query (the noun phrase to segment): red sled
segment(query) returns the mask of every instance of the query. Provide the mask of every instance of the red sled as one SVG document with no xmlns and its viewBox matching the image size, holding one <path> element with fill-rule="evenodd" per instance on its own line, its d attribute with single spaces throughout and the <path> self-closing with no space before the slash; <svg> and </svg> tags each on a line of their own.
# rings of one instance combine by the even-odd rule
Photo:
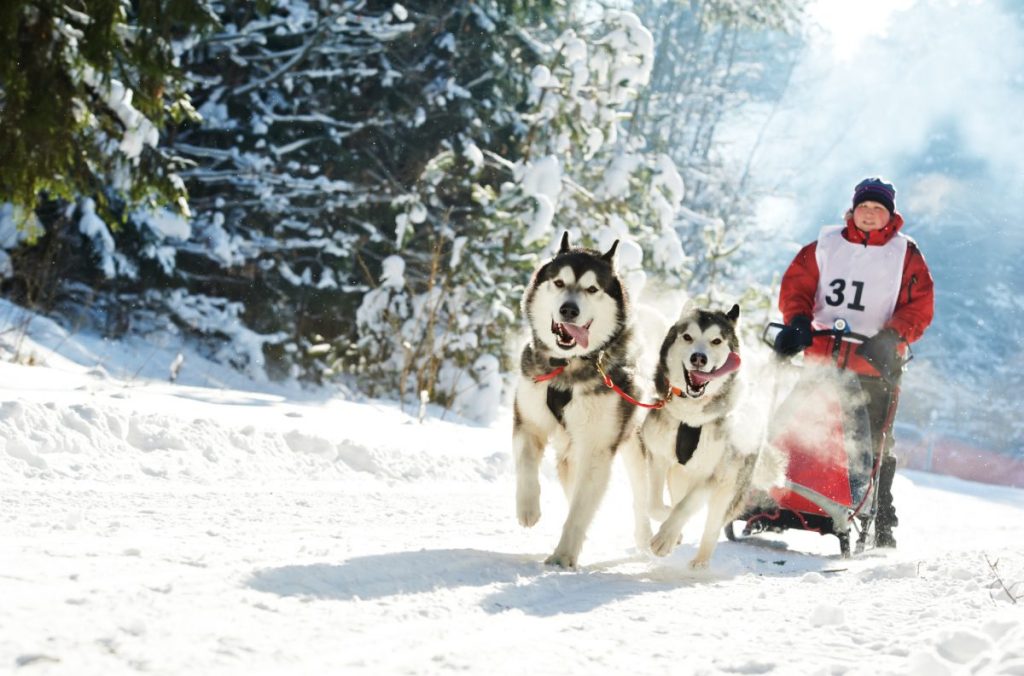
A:
<svg viewBox="0 0 1024 676">
<path fill-rule="evenodd" d="M 875 511 L 875 487 L 884 442 L 873 448 L 870 422 L 858 378 L 852 373 L 836 366 L 804 368 L 793 389 L 774 413 L 767 442 L 786 454 L 788 461 L 785 485 L 769 492 L 770 502 L 759 498 L 758 503 L 773 502 L 772 508 L 752 507 L 738 519 L 746 522 L 741 535 L 748 536 L 762 531 L 805 530 L 834 535 L 839 539 L 841 556 L 851 555 L 851 532 L 858 527 L 857 551 L 863 549 Z M 838 330 L 812 332 L 816 335 L 830 335 L 861 343 L 867 337 Z M 728 540 L 740 540 L 732 522 L 724 527 Z M 772 323 L 765 333 L 767 342 L 768 330 L 782 326 Z"/>
</svg>

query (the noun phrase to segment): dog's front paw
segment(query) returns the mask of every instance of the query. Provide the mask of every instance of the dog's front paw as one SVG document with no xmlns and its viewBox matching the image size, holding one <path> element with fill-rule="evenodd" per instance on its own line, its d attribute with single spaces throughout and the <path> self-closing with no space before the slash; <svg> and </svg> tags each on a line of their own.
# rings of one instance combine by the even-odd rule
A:
<svg viewBox="0 0 1024 676">
<path fill-rule="evenodd" d="M 577 569 L 577 555 L 567 552 L 557 550 L 543 562 L 547 565 L 557 566 L 564 569 L 573 570 Z"/>
<path fill-rule="evenodd" d="M 634 535 L 636 547 L 639 552 L 649 552 L 651 549 L 651 542 L 653 535 L 652 531 L 649 525 L 639 526 L 635 529 Z"/>
<path fill-rule="evenodd" d="M 539 521 L 541 514 L 539 499 L 527 500 L 521 499 L 517 501 L 517 517 L 521 526 L 529 528 L 533 526 Z"/>
<path fill-rule="evenodd" d="M 700 570 L 707 569 L 710 561 L 709 557 L 705 557 L 699 555 L 693 559 L 689 563 L 689 567 L 694 570 Z"/>
<path fill-rule="evenodd" d="M 668 532 L 663 528 L 650 540 L 650 548 L 653 553 L 658 556 L 665 556 L 669 554 L 677 543 L 679 539 L 679 533 Z"/>
</svg>

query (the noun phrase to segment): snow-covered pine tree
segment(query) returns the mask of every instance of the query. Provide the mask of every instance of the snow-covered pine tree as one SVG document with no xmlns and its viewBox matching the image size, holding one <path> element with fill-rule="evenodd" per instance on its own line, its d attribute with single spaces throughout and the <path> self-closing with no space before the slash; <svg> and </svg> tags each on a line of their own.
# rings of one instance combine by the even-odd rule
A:
<svg viewBox="0 0 1024 676">
<path fill-rule="evenodd" d="M 395 224 L 395 252 L 388 260 L 382 286 L 365 295 L 360 311 L 359 367 L 367 382 L 388 385 L 403 395 L 423 392 L 464 414 L 483 418 L 500 392 L 499 372 L 507 368 L 519 322 L 516 310 L 531 269 L 564 229 L 572 232 L 576 242 L 603 248 L 620 238 L 619 261 L 634 292 L 643 287 L 645 270 L 685 278 L 685 258 L 671 225 L 682 196 L 683 185 L 668 156 L 646 153 L 639 139 L 627 140 L 621 126 L 650 72 L 653 44 L 649 32 L 632 13 L 612 11 L 577 22 L 570 11 L 558 22 L 516 30 L 509 45 L 479 66 L 487 71 L 506 73 L 516 107 L 494 105 L 475 114 L 480 118 L 430 162 L 411 193 L 395 201 L 402 207 Z M 500 145 L 485 131 L 496 127 L 513 129 Z"/>
<path fill-rule="evenodd" d="M 733 297 L 738 276 L 748 271 L 737 269 L 735 254 L 758 236 L 751 218 L 759 190 L 749 179 L 748 159 L 724 150 L 717 134 L 735 118 L 736 110 L 750 110 L 752 103 L 769 104 L 782 97 L 800 45 L 799 31 L 805 0 L 703 0 L 687 3 L 640 0 L 634 8 L 647 24 L 657 27 L 654 34 L 658 45 L 650 85 L 639 99 L 631 131 L 646 136 L 652 148 L 667 153 L 678 166 L 688 189 L 676 226 L 685 250 L 694 254 L 692 291 L 714 302 L 726 295 Z M 740 279 L 747 290 L 742 302 L 747 307 L 767 307 L 769 291 Z"/>
<path fill-rule="evenodd" d="M 598 224 L 612 235 L 649 221 L 629 206 L 624 190 L 633 175 L 666 187 L 654 193 L 661 213 L 682 197 L 677 175 L 665 162 L 635 163 L 603 186 L 603 169 L 622 154 L 618 119 L 650 66 L 650 37 L 635 20 L 584 36 L 604 39 L 588 58 L 586 42 L 567 31 L 570 20 L 553 21 L 543 2 L 350 3 L 328 6 L 276 1 L 255 12 L 249 3 L 225 4 L 220 15 L 225 30 L 196 45 L 183 56 L 196 83 L 193 93 L 206 123 L 180 130 L 173 147 L 200 165 L 186 174 L 196 217 L 190 242 L 178 247 L 175 271 L 190 293 L 179 293 L 172 307 L 182 308 L 197 290 L 204 300 L 239 303 L 238 319 L 257 334 L 281 341 L 269 347 L 279 373 L 322 379 L 344 367 L 356 372 L 370 394 L 427 391 L 434 400 L 452 404 L 467 387 L 466 368 L 494 380 L 515 315 L 518 293 L 539 250 L 558 232 L 552 214 L 594 243 Z M 552 168 L 559 192 L 564 179 L 570 197 L 545 196 Z M 575 164 L 591 172 L 574 183 Z M 556 71 L 544 85 L 538 79 L 545 69 Z"/>
<path fill-rule="evenodd" d="M 112 293 L 119 275 L 137 275 L 141 265 L 161 266 L 160 256 L 170 253 L 158 246 L 165 233 L 144 224 L 153 215 L 160 223 L 176 217 L 163 212 L 187 213 L 186 192 L 177 172 L 184 163 L 158 144 L 160 131 L 168 121 L 186 119 L 192 111 L 172 45 L 174 39 L 209 28 L 216 20 L 204 0 L 70 3 L 56 0 L 10 0 L 0 8 L 0 196 L 7 218 L 21 230 L 5 268 L 4 292 L 19 302 L 48 309 L 84 280 L 97 293 Z"/>
<path fill-rule="evenodd" d="M 636 293 L 650 272 L 681 284 L 698 258 L 685 256 L 675 227 L 684 189 L 667 147 L 649 146 L 636 117 L 654 62 L 654 39 L 634 14 L 618 11 L 598 12 L 591 3 L 571 3 L 557 12 L 546 2 L 349 2 L 337 4 L 278 0 L 256 3 L 228 2 L 216 5 L 222 29 L 204 39 L 177 44 L 204 124 L 185 124 L 173 138 L 173 150 L 197 163 L 185 175 L 196 217 L 190 225 L 165 213 L 138 213 L 128 236 L 109 237 L 93 203 L 65 215 L 93 238 L 104 272 L 123 281 L 122 294 L 97 299 L 114 311 L 118 325 L 181 327 L 210 340 L 211 352 L 251 372 L 321 379 L 353 371 L 369 394 L 397 394 L 413 402 L 425 395 L 469 415 L 493 410 L 518 320 L 516 310 L 529 271 L 564 228 L 572 232 L 575 241 L 603 248 L 620 238 L 619 263 Z M 160 274 L 159 284 L 135 272 L 147 266 Z M 75 287 L 84 296 L 93 293 L 88 285 Z"/>
<path fill-rule="evenodd" d="M 337 374 L 344 354 L 350 356 L 370 393 L 395 392 L 391 358 L 373 344 L 356 351 L 355 313 L 365 293 L 388 282 L 386 260 L 396 249 L 395 217 L 399 211 L 419 215 L 413 188 L 430 166 L 436 175 L 438 153 L 460 147 L 461 139 L 481 138 L 485 145 L 504 148 L 516 119 L 504 97 L 510 76 L 491 60 L 507 49 L 522 49 L 515 22 L 536 19 L 545 2 L 380 2 L 310 3 L 281 0 L 262 3 L 225 3 L 220 11 L 224 28 L 183 55 L 195 82 L 193 92 L 205 124 L 181 129 L 174 149 L 200 165 L 185 175 L 196 214 L 193 236 L 178 252 L 177 271 L 188 290 L 243 304 L 240 320 L 261 335 L 280 338 L 268 347 L 270 368 L 278 374 L 318 380 Z M 415 277 L 441 244 L 415 233 L 404 245 L 418 252 L 409 261 L 408 272 Z M 375 371 L 367 365 L 388 362 Z"/>
</svg>

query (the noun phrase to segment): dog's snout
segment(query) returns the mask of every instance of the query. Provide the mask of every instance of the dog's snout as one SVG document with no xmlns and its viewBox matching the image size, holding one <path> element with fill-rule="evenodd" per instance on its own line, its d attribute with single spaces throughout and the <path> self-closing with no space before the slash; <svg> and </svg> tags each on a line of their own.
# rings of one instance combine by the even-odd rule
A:
<svg viewBox="0 0 1024 676">
<path fill-rule="evenodd" d="M 701 368 L 705 367 L 708 362 L 707 356 L 703 353 L 699 352 L 696 352 L 690 355 L 690 364 L 695 368 Z"/>
<path fill-rule="evenodd" d="M 579 317 L 580 313 L 578 305 L 574 302 L 569 301 L 562 304 L 559 311 L 563 320 L 570 321 L 574 321 Z"/>
</svg>

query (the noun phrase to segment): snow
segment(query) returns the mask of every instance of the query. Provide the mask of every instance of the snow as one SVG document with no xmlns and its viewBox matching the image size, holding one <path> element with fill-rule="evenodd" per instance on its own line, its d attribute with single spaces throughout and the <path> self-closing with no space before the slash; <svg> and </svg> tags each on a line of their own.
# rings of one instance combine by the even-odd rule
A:
<svg viewBox="0 0 1024 676">
<path fill-rule="evenodd" d="M 133 91 L 115 78 L 111 78 L 106 82 L 89 66 L 85 66 L 82 75 L 83 79 L 105 102 L 118 117 L 124 126 L 124 133 L 119 143 L 119 149 L 128 159 L 137 160 L 145 146 L 155 147 L 159 140 L 159 133 L 155 125 L 132 105 Z"/>
<path fill-rule="evenodd" d="M 82 202 L 80 208 L 81 216 L 79 220 L 79 229 L 81 233 L 91 240 L 100 258 L 100 267 L 107 278 L 114 278 L 117 273 L 117 267 L 115 263 L 115 251 L 116 247 L 112 236 L 107 226 L 96 213 L 94 200 L 86 197 Z"/>
<path fill-rule="evenodd" d="M 29 238 L 42 236 L 43 232 L 37 217 L 32 212 L 26 220 L 23 210 L 9 203 L 0 203 L 0 249 L 13 249 Z"/>
<path fill-rule="evenodd" d="M 901 520 L 898 550 L 839 559 L 836 539 L 798 531 L 766 536 L 760 545 L 721 541 L 708 571 L 689 570 L 700 520 L 687 527 L 682 545 L 664 560 L 636 553 L 632 543 L 630 495 L 621 465 L 585 544 L 580 571 L 551 570 L 541 563 L 557 541 L 566 508 L 549 456 L 544 467 L 541 522 L 529 531 L 516 525 L 509 410 L 492 398 L 498 419 L 486 426 L 466 425 L 429 407 L 423 422 L 389 402 L 345 399 L 341 393 L 246 381 L 170 341 L 150 346 L 64 332 L 46 319 L 32 318 L 15 354 L 16 321 L 5 311 L 0 347 L 0 671 L 55 674 L 174 673 L 645 673 L 1013 674 L 1024 670 L 1024 614 L 1008 595 L 1024 592 L 1024 555 L 1018 530 L 1024 511 L 1024 491 L 901 470 L 894 487 Z M 176 385 L 166 381 L 179 353 L 184 355 Z"/>
<path fill-rule="evenodd" d="M 542 88 L 546 86 L 551 81 L 552 77 L 550 69 L 546 66 L 542 64 L 538 64 L 532 68 L 530 76 L 530 83 L 533 87 Z M 531 99 L 531 101 L 535 101 L 540 96 L 534 95 Z"/>
<path fill-rule="evenodd" d="M 655 210 L 658 214 L 663 231 L 670 230 L 685 193 L 683 180 L 670 157 L 661 153 L 657 158 L 656 166 L 657 170 L 651 181 L 651 186 L 655 201 Z"/>
<path fill-rule="evenodd" d="M 564 33 L 555 44 L 556 48 L 561 50 L 564 56 L 564 65 L 573 74 L 568 92 L 569 98 L 575 98 L 588 82 L 590 78 L 590 70 L 588 64 L 588 47 L 586 42 L 578 38 L 574 32 L 570 30 Z"/>
<path fill-rule="evenodd" d="M 629 192 L 630 187 L 629 180 L 639 167 L 644 158 L 638 155 L 630 154 L 620 154 L 613 159 L 606 171 L 597 193 L 606 199 L 614 199 L 626 196 Z"/>
<path fill-rule="evenodd" d="M 188 220 L 180 215 L 166 208 L 161 208 L 148 213 L 139 213 L 135 216 L 142 222 L 161 240 L 168 239 L 187 240 L 191 234 L 191 227 Z"/>
<path fill-rule="evenodd" d="M 231 338 L 217 350 L 222 363 L 234 365 L 256 380 L 265 380 L 266 376 L 263 348 L 266 343 L 280 343 L 288 337 L 284 333 L 260 334 L 246 327 L 239 318 L 243 310 L 243 304 L 198 294 L 188 294 L 182 289 L 174 289 L 168 293 L 165 299 L 167 306 L 178 321 L 203 334 L 218 333 Z"/>
<path fill-rule="evenodd" d="M 472 166 L 472 173 L 477 174 L 484 168 L 485 160 L 483 153 L 475 143 L 467 142 L 463 151 L 463 154 Z"/>
<path fill-rule="evenodd" d="M 548 155 L 533 163 L 528 162 L 516 166 L 516 177 L 519 182 L 524 195 L 533 199 L 535 206 L 534 210 L 526 219 L 528 226 L 523 241 L 528 244 L 551 236 L 551 225 L 558 205 L 562 187 L 562 169 L 556 156 Z"/>
<path fill-rule="evenodd" d="M 621 83 L 624 89 L 648 84 L 654 60 L 654 38 L 636 15 L 630 12 L 609 11 L 606 18 L 610 25 L 619 25 L 597 43 L 610 46 L 614 55 L 611 66 L 602 79 L 614 84 L 613 91 L 617 90 Z M 619 102 L 626 102 L 631 94 L 620 90 L 617 94 Z"/>
<path fill-rule="evenodd" d="M 400 256 L 394 255 L 386 257 L 382 263 L 381 280 L 381 288 L 402 289 L 406 283 L 404 278 L 405 262 Z"/>
</svg>

